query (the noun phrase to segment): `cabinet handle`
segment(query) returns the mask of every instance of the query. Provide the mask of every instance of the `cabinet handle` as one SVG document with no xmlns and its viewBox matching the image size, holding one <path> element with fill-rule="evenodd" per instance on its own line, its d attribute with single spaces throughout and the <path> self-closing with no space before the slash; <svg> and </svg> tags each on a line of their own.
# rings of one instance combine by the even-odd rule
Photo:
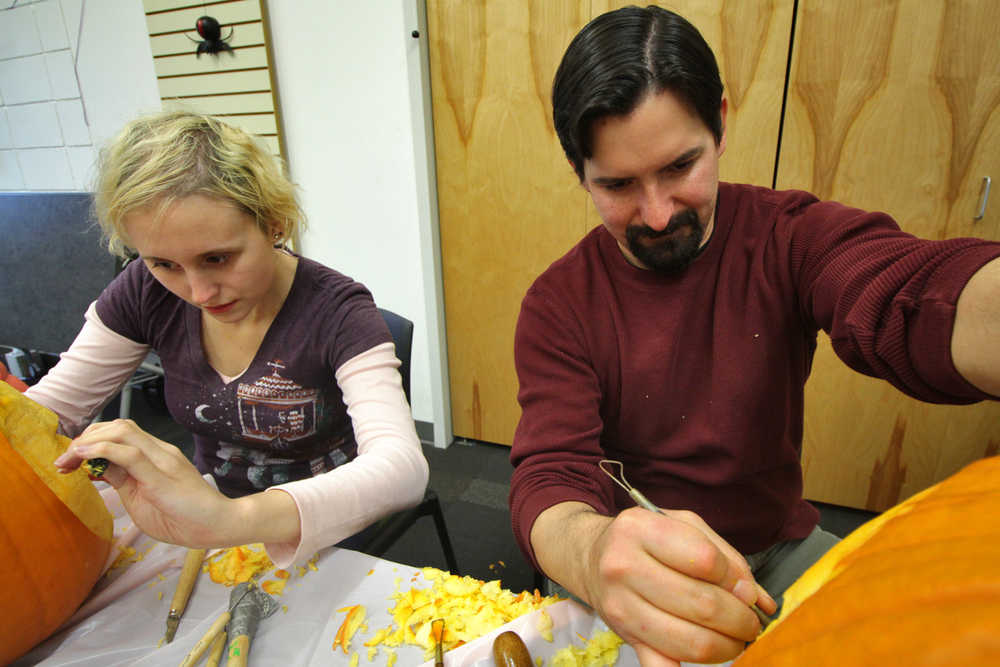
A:
<svg viewBox="0 0 1000 667">
<path fill-rule="evenodd" d="M 983 192 L 978 211 L 978 214 L 973 218 L 976 222 L 984 217 L 990 192 L 991 184 L 991 177 L 987 176 L 983 178 L 984 182 Z"/>
</svg>

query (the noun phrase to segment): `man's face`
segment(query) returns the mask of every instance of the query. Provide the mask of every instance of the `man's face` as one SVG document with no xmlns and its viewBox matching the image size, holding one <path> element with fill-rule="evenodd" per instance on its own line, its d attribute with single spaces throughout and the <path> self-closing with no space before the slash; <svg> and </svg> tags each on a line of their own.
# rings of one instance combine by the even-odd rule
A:
<svg viewBox="0 0 1000 667">
<path fill-rule="evenodd" d="M 718 164 L 725 147 L 725 132 L 717 145 L 710 129 L 673 94 L 665 91 L 648 95 L 629 115 L 600 118 L 593 126 L 593 156 L 585 160 L 583 186 L 588 191 L 605 226 L 617 241 L 626 259 L 636 267 L 670 273 L 681 271 L 696 257 L 699 249 L 710 238 L 713 225 L 718 185 Z M 724 128 L 726 103 L 723 99 L 721 110 Z"/>
</svg>

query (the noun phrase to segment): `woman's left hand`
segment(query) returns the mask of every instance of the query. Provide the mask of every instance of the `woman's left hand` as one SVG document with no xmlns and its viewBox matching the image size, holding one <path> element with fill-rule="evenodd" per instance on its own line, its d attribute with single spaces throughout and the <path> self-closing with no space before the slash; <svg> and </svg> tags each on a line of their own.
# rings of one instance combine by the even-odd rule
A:
<svg viewBox="0 0 1000 667">
<path fill-rule="evenodd" d="M 198 471 L 177 447 L 148 434 L 132 421 L 119 419 L 90 425 L 54 463 L 63 473 L 77 469 L 85 459 L 105 458 L 111 463 L 101 478 L 117 490 L 122 502 L 135 524 L 148 535 L 161 541 L 194 548 L 233 547 L 224 530 L 236 520 L 232 501 L 206 482 Z"/>
</svg>

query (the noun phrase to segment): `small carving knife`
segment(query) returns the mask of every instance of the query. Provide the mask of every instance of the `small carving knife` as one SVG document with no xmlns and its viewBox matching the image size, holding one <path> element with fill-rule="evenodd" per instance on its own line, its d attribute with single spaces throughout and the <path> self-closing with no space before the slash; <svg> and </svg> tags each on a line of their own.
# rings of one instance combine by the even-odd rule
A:
<svg viewBox="0 0 1000 667">
<path fill-rule="evenodd" d="M 195 581 L 200 571 L 206 551 L 205 549 L 188 549 L 166 621 L 166 629 L 165 640 L 168 644 L 174 639 L 181 617 L 186 607 Z"/>
</svg>

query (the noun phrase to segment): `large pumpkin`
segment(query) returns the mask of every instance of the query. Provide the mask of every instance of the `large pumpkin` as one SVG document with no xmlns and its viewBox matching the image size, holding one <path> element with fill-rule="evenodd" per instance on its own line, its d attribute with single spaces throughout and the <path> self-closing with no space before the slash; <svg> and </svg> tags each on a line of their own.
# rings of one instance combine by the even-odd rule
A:
<svg viewBox="0 0 1000 667">
<path fill-rule="evenodd" d="M 5 383 L 0 381 L 0 567 L 2 586 L 0 597 L 0 665 L 9 663 L 49 636 L 79 607 L 101 574 L 108 557 L 113 530 L 113 520 L 95 487 L 81 470 L 65 476 L 57 472 L 52 462 L 68 445 L 69 440 L 57 434 L 57 418 L 52 412 L 31 401 Z"/>
<path fill-rule="evenodd" d="M 996 664 L 1000 654 L 1000 457 L 992 457 L 971 464 L 958 473 L 866 523 L 833 548 L 785 592 L 782 615 L 735 663 L 733 667 L 855 665 L 959 666 Z"/>
</svg>

